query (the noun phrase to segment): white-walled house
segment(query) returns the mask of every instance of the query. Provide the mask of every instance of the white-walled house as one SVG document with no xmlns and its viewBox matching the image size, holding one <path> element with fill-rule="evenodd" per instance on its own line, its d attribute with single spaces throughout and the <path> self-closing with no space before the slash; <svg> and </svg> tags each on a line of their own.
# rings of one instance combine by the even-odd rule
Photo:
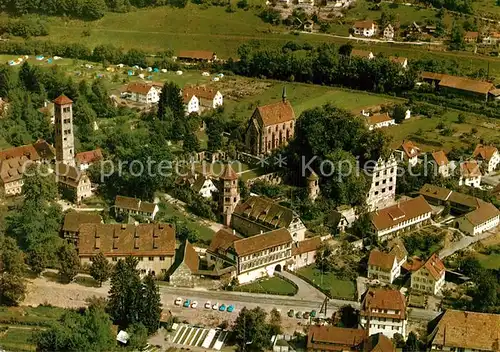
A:
<svg viewBox="0 0 500 352">
<path fill-rule="evenodd" d="M 411 274 L 411 288 L 414 290 L 421 291 L 432 295 L 436 295 L 440 294 L 443 287 L 445 283 L 445 275 L 446 269 L 443 263 L 439 257 L 434 253 L 424 264 L 424 265 Z"/>
<path fill-rule="evenodd" d="M 480 144 L 478 144 L 475 149 L 473 153 L 473 157 L 480 162 L 484 162 L 488 165 L 485 169 L 488 174 L 496 170 L 497 166 L 500 162 L 500 155 L 497 148 L 493 146 L 489 146 Z"/>
<path fill-rule="evenodd" d="M 418 196 L 418 197 L 408 200 L 400 202 L 398 204 L 382 209 L 374 211 L 370 213 L 372 224 L 379 239 L 383 239 L 395 236 L 399 232 L 404 231 L 408 228 L 418 226 L 423 223 L 428 221 L 431 217 L 432 209 L 423 196 Z"/>
<path fill-rule="evenodd" d="M 377 34 L 378 30 L 378 27 L 374 21 L 370 20 L 365 20 L 363 21 L 356 21 L 353 26 L 354 34 L 359 35 L 361 35 L 367 37 L 371 37 Z"/>
<path fill-rule="evenodd" d="M 395 31 L 392 25 L 390 24 L 389 24 L 384 28 L 383 35 L 384 39 L 388 40 L 392 40 L 394 39 Z"/>
<path fill-rule="evenodd" d="M 450 176 L 450 163 L 444 151 L 441 151 L 443 150 L 431 153 L 432 159 L 431 161 L 433 162 L 437 169 L 437 173 L 443 177 L 446 178 Z"/>
<path fill-rule="evenodd" d="M 196 96 L 192 95 L 192 96 L 187 95 L 183 95 L 183 101 L 185 105 L 186 114 L 195 113 L 199 113 L 200 111 L 200 107 L 199 100 Z"/>
<path fill-rule="evenodd" d="M 396 151 L 397 154 L 399 154 L 401 160 L 405 160 L 407 161 L 409 165 L 414 166 L 418 163 L 419 159 L 419 156 L 422 154 L 420 149 L 416 144 L 409 140 L 403 140 L 402 144 L 400 146 Z"/>
<path fill-rule="evenodd" d="M 368 278 L 373 279 L 377 279 L 382 282 L 391 284 L 396 278 L 400 276 L 401 268 L 395 255 L 390 253 L 386 253 L 382 252 L 377 249 L 375 249 L 370 252 L 368 263 Z"/>
<path fill-rule="evenodd" d="M 190 99 L 190 97 L 195 96 L 198 100 L 200 109 L 202 108 L 210 110 L 211 109 L 215 109 L 220 106 L 223 106 L 223 96 L 220 91 L 210 88 L 203 86 L 185 86 L 182 90 L 183 97 Z"/>
<path fill-rule="evenodd" d="M 218 192 L 218 189 L 213 180 L 209 177 L 205 175 L 200 175 L 196 177 L 196 179 L 191 187 L 194 192 L 200 194 L 202 197 L 207 198 L 212 198 L 212 197 L 214 193 Z"/>
<path fill-rule="evenodd" d="M 141 82 L 133 82 L 129 83 L 126 89 L 126 99 L 136 102 L 144 104 L 154 104 L 158 103 L 161 90 L 159 91 L 155 85 L 147 83 Z"/>
<path fill-rule="evenodd" d="M 405 298 L 401 292 L 396 290 L 376 289 L 370 289 L 365 294 L 361 304 L 360 317 L 360 327 L 368 331 L 369 336 L 380 333 L 392 339 L 396 333 L 401 334 L 406 340 L 407 332 L 407 324 L 406 303 Z"/>
<path fill-rule="evenodd" d="M 465 185 L 468 186 L 478 188 L 480 187 L 482 176 L 478 162 L 474 160 L 466 161 L 460 164 L 460 171 L 459 186 Z"/>
<path fill-rule="evenodd" d="M 500 212 L 493 204 L 484 202 L 480 202 L 478 207 L 474 210 L 457 219 L 457 223 L 460 230 L 472 236 L 475 236 L 492 229 L 498 226 L 500 221 Z"/>
<path fill-rule="evenodd" d="M 321 243 L 321 239 L 320 235 L 315 237 L 309 238 L 299 242 L 295 242 L 292 246 L 292 252 L 293 264 L 289 266 L 289 269 L 293 271 L 305 266 L 310 265 L 315 263 L 316 252 Z"/>
</svg>

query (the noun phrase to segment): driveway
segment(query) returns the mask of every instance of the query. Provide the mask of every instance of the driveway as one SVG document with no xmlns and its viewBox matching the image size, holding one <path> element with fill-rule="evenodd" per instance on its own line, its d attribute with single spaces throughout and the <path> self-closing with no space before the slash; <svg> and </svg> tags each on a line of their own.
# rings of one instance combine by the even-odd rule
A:
<svg viewBox="0 0 500 352">
<path fill-rule="evenodd" d="M 290 280 L 295 283 L 298 287 L 298 291 L 294 298 L 304 300 L 324 300 L 325 296 L 323 293 L 305 281 L 291 273 L 286 271 L 284 271 L 278 274 Z"/>
<path fill-rule="evenodd" d="M 460 240 L 451 244 L 449 247 L 442 249 L 439 253 L 439 258 L 443 259 L 453 254 L 458 251 L 467 247 L 479 241 L 489 237 L 496 234 L 499 230 L 498 226 L 495 229 L 488 231 L 476 236 L 465 236 Z"/>
</svg>

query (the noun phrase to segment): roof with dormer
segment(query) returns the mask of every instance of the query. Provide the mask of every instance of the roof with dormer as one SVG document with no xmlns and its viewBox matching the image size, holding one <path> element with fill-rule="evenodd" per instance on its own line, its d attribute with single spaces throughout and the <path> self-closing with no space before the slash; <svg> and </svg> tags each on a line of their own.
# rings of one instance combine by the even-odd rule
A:
<svg viewBox="0 0 500 352">
<path fill-rule="evenodd" d="M 251 196 L 244 202 L 237 205 L 234 210 L 233 215 L 241 216 L 265 225 L 271 228 L 276 228 L 283 227 L 288 228 L 292 221 L 297 215 L 290 209 L 276 203 L 269 198 L 258 196 Z"/>
<path fill-rule="evenodd" d="M 418 196 L 418 197 L 405 201 L 399 203 L 393 206 L 379 210 L 370 213 L 372 223 L 377 230 L 382 230 L 390 228 L 408 220 L 413 219 L 424 214 L 432 212 L 432 209 L 423 196 Z"/>
</svg>

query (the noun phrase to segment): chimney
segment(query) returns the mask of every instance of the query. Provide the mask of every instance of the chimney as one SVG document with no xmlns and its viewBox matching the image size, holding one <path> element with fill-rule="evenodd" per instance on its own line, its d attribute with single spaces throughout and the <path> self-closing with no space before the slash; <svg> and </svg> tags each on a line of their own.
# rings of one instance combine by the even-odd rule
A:
<svg viewBox="0 0 500 352">
<path fill-rule="evenodd" d="M 233 235 L 236 235 L 236 232 L 234 228 L 232 231 Z"/>
</svg>

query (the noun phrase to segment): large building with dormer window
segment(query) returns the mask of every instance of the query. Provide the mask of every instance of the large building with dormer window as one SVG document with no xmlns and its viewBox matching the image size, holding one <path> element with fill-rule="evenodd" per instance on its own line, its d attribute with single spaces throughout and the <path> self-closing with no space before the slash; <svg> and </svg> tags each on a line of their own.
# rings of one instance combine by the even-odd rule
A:
<svg viewBox="0 0 500 352">
<path fill-rule="evenodd" d="M 303 241 L 305 238 L 305 233 L 307 229 L 297 213 L 292 210 L 274 202 L 269 198 L 258 196 L 251 196 L 244 202 L 237 205 L 232 216 L 231 224 L 234 229 L 245 236 L 250 236 L 280 228 L 286 228 L 290 233 L 294 242 Z"/>
<path fill-rule="evenodd" d="M 228 268 L 233 267 L 232 276 L 238 279 L 239 284 L 247 283 L 266 276 L 273 276 L 275 271 L 282 271 L 287 265 L 291 264 L 293 242 L 290 233 L 284 228 L 278 229 L 246 238 L 242 238 L 230 232 L 230 230 L 223 229 L 216 233 L 207 251 L 207 259 L 209 266 L 215 266 L 215 268 Z"/>
</svg>

